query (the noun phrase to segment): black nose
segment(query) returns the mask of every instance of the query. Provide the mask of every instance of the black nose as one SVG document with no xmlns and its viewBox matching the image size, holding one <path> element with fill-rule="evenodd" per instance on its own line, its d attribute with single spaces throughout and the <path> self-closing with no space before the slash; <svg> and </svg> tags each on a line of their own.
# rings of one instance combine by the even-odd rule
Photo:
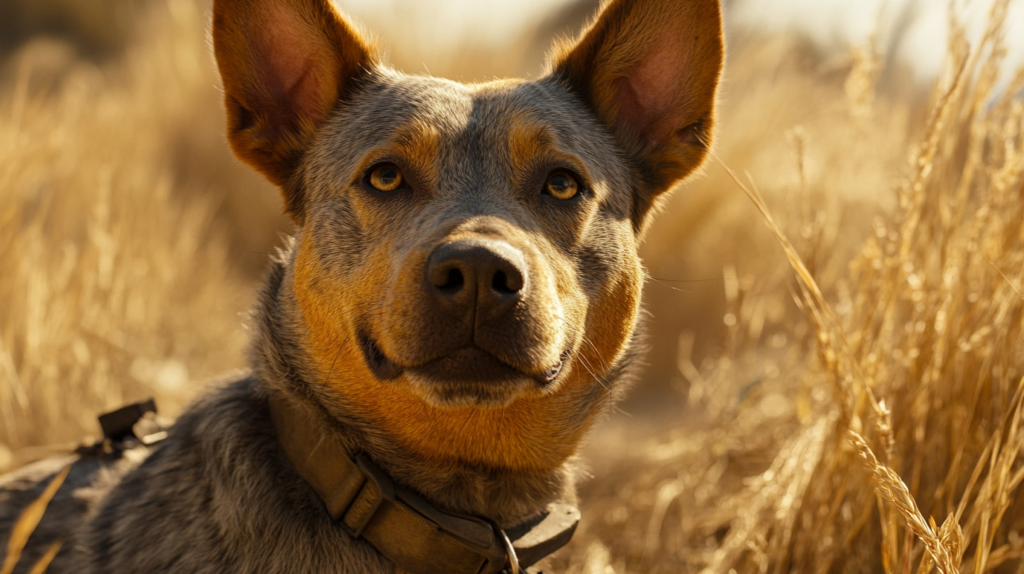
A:
<svg viewBox="0 0 1024 574">
<path fill-rule="evenodd" d="M 510 309 L 521 298 L 526 286 L 527 277 L 523 255 L 509 244 L 501 241 L 482 239 L 466 239 L 444 244 L 436 248 L 428 259 L 426 271 L 426 285 L 441 305 L 452 314 L 464 315 L 474 310 L 485 318 L 492 318 Z"/>
</svg>

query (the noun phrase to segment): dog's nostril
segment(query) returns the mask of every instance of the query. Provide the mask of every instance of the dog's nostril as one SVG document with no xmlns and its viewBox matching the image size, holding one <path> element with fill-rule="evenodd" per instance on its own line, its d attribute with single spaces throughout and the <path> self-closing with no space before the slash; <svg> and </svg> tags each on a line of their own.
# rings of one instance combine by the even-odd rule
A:
<svg viewBox="0 0 1024 574">
<path fill-rule="evenodd" d="M 500 293 L 508 293 L 509 291 L 506 283 L 507 279 L 506 275 L 503 271 L 499 271 L 495 273 L 492 282 L 492 288 L 496 291 Z"/>
<path fill-rule="evenodd" d="M 466 278 L 458 263 L 449 262 L 440 264 L 431 265 L 428 272 L 428 280 L 431 285 L 439 291 L 446 294 L 451 295 L 455 294 L 462 290 L 466 282 Z"/>
<path fill-rule="evenodd" d="M 441 290 L 447 292 L 457 292 L 463 288 L 465 281 L 462 271 L 457 268 L 453 268 L 448 271 L 446 281 L 442 284 L 436 286 Z"/>
<path fill-rule="evenodd" d="M 496 292 L 503 295 L 512 295 L 518 292 L 522 289 L 522 280 L 518 273 L 514 273 L 514 277 L 510 277 L 504 270 L 498 270 L 494 275 L 492 281 L 492 289 Z"/>
</svg>

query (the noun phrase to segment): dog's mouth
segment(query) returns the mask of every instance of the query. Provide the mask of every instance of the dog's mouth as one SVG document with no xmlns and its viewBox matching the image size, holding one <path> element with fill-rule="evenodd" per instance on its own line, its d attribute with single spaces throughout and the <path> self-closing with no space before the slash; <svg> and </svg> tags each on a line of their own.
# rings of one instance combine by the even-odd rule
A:
<svg viewBox="0 0 1024 574">
<path fill-rule="evenodd" d="M 366 363 L 377 379 L 387 381 L 396 379 L 404 373 L 411 375 L 416 379 L 450 387 L 457 387 L 470 394 L 473 387 L 512 387 L 528 381 L 540 389 L 550 387 L 561 375 L 570 353 L 569 348 L 561 354 L 557 363 L 535 374 L 526 373 L 502 361 L 494 355 L 474 345 L 463 347 L 451 353 L 416 366 L 403 367 L 390 359 L 369 336 L 361 336 L 361 345 Z"/>
</svg>

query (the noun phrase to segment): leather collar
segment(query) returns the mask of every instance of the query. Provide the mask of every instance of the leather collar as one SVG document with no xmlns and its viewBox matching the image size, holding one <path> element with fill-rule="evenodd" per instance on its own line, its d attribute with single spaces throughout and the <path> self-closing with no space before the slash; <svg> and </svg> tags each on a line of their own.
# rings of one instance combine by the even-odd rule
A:
<svg viewBox="0 0 1024 574">
<path fill-rule="evenodd" d="M 287 400 L 272 398 L 270 402 L 271 417 L 283 448 L 298 473 L 320 496 L 330 517 L 342 526 L 354 537 L 361 537 L 408 574 L 516 574 L 563 546 L 571 539 L 580 518 L 579 510 L 567 504 L 551 503 L 542 514 L 505 532 L 484 518 L 443 511 L 409 489 L 397 484 L 362 452 L 351 457 L 343 447 L 319 427 L 307 411 Z"/>
</svg>

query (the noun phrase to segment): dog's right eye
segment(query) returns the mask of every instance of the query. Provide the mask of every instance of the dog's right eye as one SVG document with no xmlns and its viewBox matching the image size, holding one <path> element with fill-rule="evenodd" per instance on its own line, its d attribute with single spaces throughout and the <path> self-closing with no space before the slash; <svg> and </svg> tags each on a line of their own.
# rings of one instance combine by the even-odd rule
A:
<svg viewBox="0 0 1024 574">
<path fill-rule="evenodd" d="M 557 199 L 563 201 L 572 199 L 578 195 L 580 187 L 575 177 L 563 171 L 556 171 L 549 176 L 545 185 L 544 193 Z"/>
<path fill-rule="evenodd" d="M 387 192 L 393 191 L 401 187 L 403 183 L 403 179 L 400 171 L 394 164 L 383 164 L 375 167 L 371 170 L 368 179 L 370 185 L 378 191 Z"/>
</svg>

